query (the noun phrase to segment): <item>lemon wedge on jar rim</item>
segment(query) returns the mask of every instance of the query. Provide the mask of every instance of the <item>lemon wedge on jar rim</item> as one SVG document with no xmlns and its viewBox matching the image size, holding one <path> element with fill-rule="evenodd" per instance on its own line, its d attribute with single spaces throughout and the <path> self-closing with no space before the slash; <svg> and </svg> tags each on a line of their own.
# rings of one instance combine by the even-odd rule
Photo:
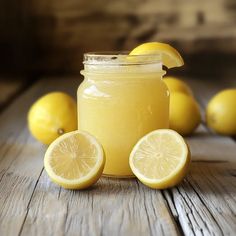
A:
<svg viewBox="0 0 236 236">
<path fill-rule="evenodd" d="M 178 51 L 174 48 L 168 44 L 164 43 L 156 42 L 149 42 L 140 45 L 133 49 L 129 54 L 130 55 L 149 55 L 161 54 L 162 60 L 164 65 L 168 68 L 179 67 L 184 65 L 184 63 L 183 59 Z"/>
<path fill-rule="evenodd" d="M 88 187 L 92 185 L 97 182 L 101 175 L 104 168 L 105 160 L 103 149 L 97 140 L 91 135 L 86 132 L 78 131 L 73 131 L 65 134 L 56 139 L 49 147 L 46 152 L 44 160 L 44 166 L 47 173 L 53 182 L 67 189 L 83 189 Z"/>
<path fill-rule="evenodd" d="M 183 179 L 186 174 L 189 167 L 190 161 L 190 152 L 188 146 L 182 136 L 176 132 L 172 130 L 168 129 L 159 129 L 161 130 L 156 130 L 149 133 L 139 140 L 137 144 L 134 147 L 130 155 L 129 162 L 131 168 L 136 177 L 144 184 L 152 188 L 157 189 L 163 189 L 171 187 L 176 185 Z"/>
</svg>

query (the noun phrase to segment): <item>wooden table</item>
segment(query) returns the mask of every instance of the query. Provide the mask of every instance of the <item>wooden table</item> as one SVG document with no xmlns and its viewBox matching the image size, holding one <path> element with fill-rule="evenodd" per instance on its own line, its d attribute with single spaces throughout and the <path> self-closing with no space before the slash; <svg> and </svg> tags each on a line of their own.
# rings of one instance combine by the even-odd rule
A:
<svg viewBox="0 0 236 236">
<path fill-rule="evenodd" d="M 213 135 L 203 123 L 192 137 L 187 138 L 192 152 L 193 160 L 189 174 L 179 186 L 163 191 L 149 189 L 135 179 L 125 180 L 101 178 L 95 186 L 83 191 L 68 191 L 57 186 L 50 181 L 43 167 L 43 158 L 46 147 L 41 144 L 31 137 L 27 128 L 27 112 L 31 104 L 41 95 L 54 90 L 66 91 L 75 97 L 79 79 L 66 78 L 62 79 L 54 78 L 46 78 L 38 81 L 14 98 L 12 102 L 4 108 L 0 116 L 0 235 L 86 235 L 136 235 L 231 235 L 236 235 L 236 162 L 236 144 L 232 138 Z M 213 94 L 224 87 L 235 86 L 235 82 L 231 80 L 222 82 L 188 79 L 202 107 Z"/>
</svg>

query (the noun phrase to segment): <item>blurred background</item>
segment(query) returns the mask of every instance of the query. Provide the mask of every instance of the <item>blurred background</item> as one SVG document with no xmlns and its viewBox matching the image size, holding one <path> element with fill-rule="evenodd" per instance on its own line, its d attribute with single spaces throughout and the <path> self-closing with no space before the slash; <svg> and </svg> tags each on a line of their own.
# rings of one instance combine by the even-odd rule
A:
<svg viewBox="0 0 236 236">
<path fill-rule="evenodd" d="M 183 69 L 175 70 L 171 73 L 199 76 L 199 79 L 208 76 L 215 79 L 228 75 L 232 75 L 235 71 L 236 55 L 236 0 L 230 0 L 137 0 L 59 0 L 20 0 L 0 0 L 0 78 L 12 78 L 20 80 L 30 79 L 41 76 L 47 76 L 78 75 L 82 65 L 82 56 L 84 52 L 102 50 L 129 50 L 141 43 L 149 41 L 160 41 L 170 43 L 179 50 L 185 59 L 186 65 Z"/>
</svg>

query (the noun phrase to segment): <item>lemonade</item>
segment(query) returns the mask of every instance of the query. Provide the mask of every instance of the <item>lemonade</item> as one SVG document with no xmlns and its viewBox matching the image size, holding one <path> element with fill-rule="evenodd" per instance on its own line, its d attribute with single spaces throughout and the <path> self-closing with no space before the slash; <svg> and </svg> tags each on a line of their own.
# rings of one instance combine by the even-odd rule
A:
<svg viewBox="0 0 236 236">
<path fill-rule="evenodd" d="M 169 124 L 169 93 L 166 85 L 162 80 L 163 73 L 160 55 L 151 56 L 142 55 L 129 56 L 126 54 L 107 55 L 109 54 L 85 54 L 84 62 L 85 68 L 81 73 L 84 75 L 85 79 L 78 89 L 78 124 L 79 130 L 83 130 L 88 132 L 95 136 L 103 146 L 105 152 L 106 160 L 105 168 L 103 173 L 108 176 L 127 177 L 134 176 L 129 165 L 129 156 L 132 149 L 139 139 L 151 131 L 162 128 L 168 128 Z"/>
</svg>

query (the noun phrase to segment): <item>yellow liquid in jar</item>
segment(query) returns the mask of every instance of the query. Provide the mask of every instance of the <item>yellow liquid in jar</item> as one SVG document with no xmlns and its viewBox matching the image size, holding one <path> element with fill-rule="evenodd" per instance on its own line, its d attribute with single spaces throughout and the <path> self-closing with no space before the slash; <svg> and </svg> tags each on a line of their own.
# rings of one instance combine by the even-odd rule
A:
<svg viewBox="0 0 236 236">
<path fill-rule="evenodd" d="M 162 80 L 162 74 L 135 74 L 135 67 L 134 72 L 128 75 L 116 73 L 110 73 L 102 75 L 87 75 L 84 71 L 85 79 L 78 89 L 78 126 L 80 130 L 84 130 L 94 135 L 103 146 L 106 158 L 106 162 L 103 174 L 110 176 L 123 177 L 131 177 L 133 174 L 129 166 L 129 156 L 132 149 L 139 139 L 149 132 L 161 128 L 169 128 L 169 93 L 166 86 Z"/>
</svg>

